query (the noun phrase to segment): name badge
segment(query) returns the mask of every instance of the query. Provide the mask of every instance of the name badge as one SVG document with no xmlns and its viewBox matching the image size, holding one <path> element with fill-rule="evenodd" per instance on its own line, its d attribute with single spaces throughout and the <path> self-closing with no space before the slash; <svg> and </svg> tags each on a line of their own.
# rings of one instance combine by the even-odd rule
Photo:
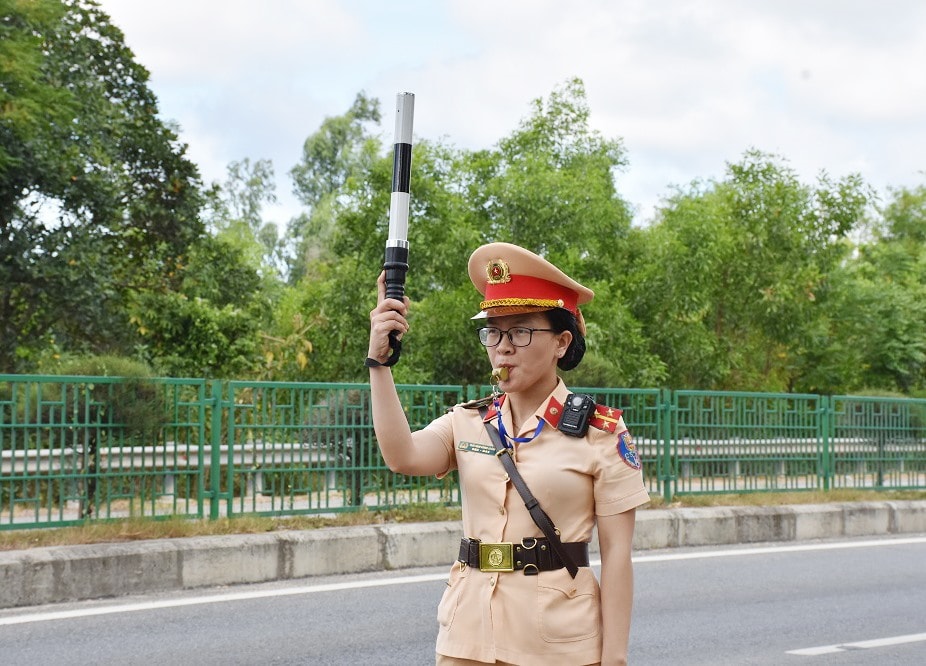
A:
<svg viewBox="0 0 926 666">
<path fill-rule="evenodd" d="M 460 451 L 464 451 L 489 455 L 495 455 L 495 449 L 493 445 L 464 441 L 458 441 L 457 450 Z"/>
</svg>

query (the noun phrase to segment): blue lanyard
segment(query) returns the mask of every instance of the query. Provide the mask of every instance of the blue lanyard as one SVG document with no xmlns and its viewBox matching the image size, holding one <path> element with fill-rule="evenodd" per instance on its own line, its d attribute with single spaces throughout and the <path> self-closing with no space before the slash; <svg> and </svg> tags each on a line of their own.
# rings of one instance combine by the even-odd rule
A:
<svg viewBox="0 0 926 666">
<path fill-rule="evenodd" d="M 498 429 L 504 444 L 507 448 L 511 449 L 513 445 L 509 442 L 525 443 L 530 442 L 538 436 L 546 423 L 544 419 L 540 418 L 538 424 L 532 436 L 526 437 L 510 437 L 507 433 L 506 429 L 504 425 L 501 411 L 501 407 L 496 399 L 495 405 L 498 419 Z"/>
</svg>

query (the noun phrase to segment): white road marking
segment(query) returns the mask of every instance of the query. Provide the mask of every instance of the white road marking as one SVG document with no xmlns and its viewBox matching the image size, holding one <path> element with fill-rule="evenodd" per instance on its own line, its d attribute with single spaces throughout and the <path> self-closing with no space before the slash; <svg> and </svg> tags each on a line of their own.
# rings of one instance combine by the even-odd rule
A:
<svg viewBox="0 0 926 666">
<path fill-rule="evenodd" d="M 0 626 L 70 619 L 103 615 L 256 599 L 368 588 L 384 586 L 422 583 L 446 580 L 447 573 L 375 579 L 331 584 L 309 585 L 208 595 L 138 603 L 117 604 L 60 611 L 52 611 L 0 617 Z M 904 545 L 926 543 L 926 536 L 894 539 L 779 546 L 703 551 L 657 555 L 639 555 L 632 557 L 635 564 L 681 560 L 837 549 Z M 600 559 L 590 561 L 591 566 L 600 566 Z"/>
<path fill-rule="evenodd" d="M 19 616 L 0 617 L 0 626 L 96 616 L 101 615 L 197 605 L 266 598 L 365 588 L 446 580 L 446 573 L 414 576 L 311 586 L 303 586 L 210 595 L 139 603 L 121 604 L 91 608 L 28 614 Z"/>
<path fill-rule="evenodd" d="M 632 562 L 637 563 L 658 562 L 723 557 L 758 555 L 782 553 L 877 547 L 926 543 L 926 537 L 910 537 L 893 539 L 856 541 L 829 543 L 819 543 L 783 546 L 774 546 L 750 548 L 727 549 L 723 550 L 634 556 Z"/>
<path fill-rule="evenodd" d="M 926 633 L 921 633 L 861 641 L 793 650 L 787 652 L 787 654 L 806 656 L 815 656 L 843 652 L 847 649 L 869 649 L 909 643 L 920 642 L 926 641 Z"/>
</svg>

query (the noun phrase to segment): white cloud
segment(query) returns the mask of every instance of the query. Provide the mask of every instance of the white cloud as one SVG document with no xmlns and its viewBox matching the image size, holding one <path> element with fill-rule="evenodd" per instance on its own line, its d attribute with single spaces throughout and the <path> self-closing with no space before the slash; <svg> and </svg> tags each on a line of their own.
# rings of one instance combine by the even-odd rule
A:
<svg viewBox="0 0 926 666">
<path fill-rule="evenodd" d="M 838 177 L 856 169 L 876 187 L 922 184 L 926 147 L 926 82 L 917 63 L 926 61 L 925 6 L 916 0 L 761 0 L 751 1 L 499 0 L 400 1 L 328 0 L 303 1 L 185 0 L 102 0 L 151 76 L 165 116 L 176 119 L 207 180 L 223 179 L 225 164 L 245 157 L 273 159 L 280 184 L 280 223 L 296 210 L 286 173 L 299 159 L 302 142 L 328 116 L 345 112 L 360 89 L 380 99 L 387 114 L 397 91 L 416 92 L 415 134 L 469 148 L 488 147 L 513 131 L 530 110 L 529 103 L 576 75 L 585 81 L 594 127 L 607 136 L 623 138 L 631 165 L 619 178 L 619 190 L 646 215 L 672 185 L 722 175 L 725 162 L 735 161 L 750 147 L 780 154 L 807 180 L 823 169 Z M 383 135 L 391 140 L 392 118 L 384 118 Z"/>
</svg>

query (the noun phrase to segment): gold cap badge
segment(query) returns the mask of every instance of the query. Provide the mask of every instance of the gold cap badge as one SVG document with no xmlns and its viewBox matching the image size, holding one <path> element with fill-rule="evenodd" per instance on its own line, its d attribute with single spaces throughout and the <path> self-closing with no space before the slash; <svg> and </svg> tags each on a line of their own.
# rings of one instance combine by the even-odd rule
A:
<svg viewBox="0 0 926 666">
<path fill-rule="evenodd" d="M 510 282 L 511 279 L 509 265 L 503 260 L 498 259 L 488 262 L 486 269 L 487 281 L 488 284 L 502 284 Z"/>
</svg>

